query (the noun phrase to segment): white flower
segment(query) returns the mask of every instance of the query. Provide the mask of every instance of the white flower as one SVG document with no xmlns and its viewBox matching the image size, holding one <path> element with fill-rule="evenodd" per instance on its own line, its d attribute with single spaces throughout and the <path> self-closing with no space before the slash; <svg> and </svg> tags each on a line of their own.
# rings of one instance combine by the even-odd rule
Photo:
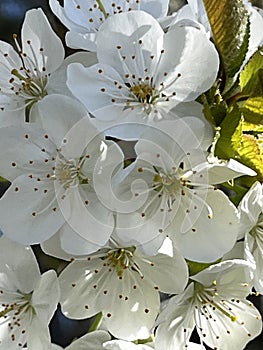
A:
<svg viewBox="0 0 263 350">
<path fill-rule="evenodd" d="M 70 345 L 65 348 L 65 350 L 102 350 L 104 349 L 103 344 L 104 343 L 110 340 L 110 337 L 108 333 L 104 331 L 99 330 L 89 333 L 88 333 L 81 337 L 73 341 Z M 51 347 L 52 350 L 60 350 L 63 348 L 57 345 L 53 344 L 52 344 Z"/>
<path fill-rule="evenodd" d="M 224 193 L 219 190 L 215 190 L 214 185 L 244 174 L 255 175 L 252 170 L 233 160 L 228 162 L 218 161 L 208 162 L 206 152 L 202 151 L 203 125 L 199 119 L 186 117 L 175 121 L 164 121 L 159 124 L 163 129 L 149 128 L 141 137 L 134 147 L 138 158 L 126 169 L 127 175 L 119 188 L 119 196 L 122 200 L 122 207 L 138 212 L 137 225 L 150 225 L 150 230 L 144 229 L 138 238 L 142 244 L 153 239 L 159 234 L 168 235 L 185 257 L 191 260 L 202 261 L 214 261 L 232 248 L 237 238 L 238 222 L 237 210 Z"/>
<path fill-rule="evenodd" d="M 70 345 L 65 348 L 63 348 L 60 346 L 56 344 L 51 343 L 51 350 L 63 350 L 61 349 L 70 350 L 104 350 L 103 343 L 107 342 L 110 338 L 109 334 L 108 333 L 100 330 L 89 333 L 88 333 L 81 337 L 73 341 Z M 27 347 L 25 347 L 24 350 L 31 350 Z M 30 349 L 33 350 L 37 350 L 35 349 Z"/>
<path fill-rule="evenodd" d="M 160 253 L 154 256 L 147 256 L 139 252 L 136 247 L 122 247 L 115 244 L 111 247 L 102 249 L 96 253 L 80 260 L 74 260 L 64 269 L 59 277 L 62 292 L 61 303 L 63 313 L 69 318 L 80 319 L 90 317 L 101 311 L 105 319 L 105 326 L 114 336 L 127 340 L 143 339 L 150 337 L 150 330 L 153 325 L 160 308 L 159 290 L 168 293 L 178 293 L 184 289 L 188 280 L 187 264 L 175 249 L 172 257 Z"/>
<path fill-rule="evenodd" d="M 105 21 L 106 17 L 119 13 L 135 10 L 142 10 L 147 12 L 157 19 L 163 17 L 167 14 L 168 8 L 169 0 L 118 0 L 114 1 L 104 0 L 100 1 L 92 0 L 77 0 L 79 1 L 68 0 L 64 3 L 64 7 L 61 6 L 57 0 L 50 0 L 49 3 L 52 11 L 69 30 L 66 35 L 66 42 L 69 47 L 82 49 L 92 51 L 96 51 L 96 36 L 101 24 Z M 103 7 L 104 13 L 99 5 Z"/>
<path fill-rule="evenodd" d="M 134 344 L 134 343 L 122 340 L 112 340 L 103 344 L 103 349 L 110 350 L 151 350 L 154 348 L 145 344 Z"/>
<path fill-rule="evenodd" d="M 133 11 L 128 13 L 118 14 L 107 19 L 102 26 L 97 36 L 97 48 L 98 64 L 85 68 L 79 64 L 71 64 L 68 68 L 68 86 L 71 91 L 87 108 L 95 117 L 104 122 L 110 122 L 114 120 L 115 123 L 135 122 L 140 124 L 172 117 L 167 113 L 180 101 L 192 101 L 211 86 L 216 78 L 219 62 L 218 55 L 212 43 L 198 30 L 194 28 L 183 28 L 177 27 L 165 34 L 158 22 L 150 15 L 142 11 Z M 125 138 L 125 134 L 121 136 Z"/>
<path fill-rule="evenodd" d="M 17 51 L 8 43 L 0 41 L 0 59 L 1 75 L 0 98 L 0 117 L 3 118 L 4 114 L 10 112 L 14 111 L 14 118 L 29 121 L 35 120 L 38 114 L 37 107 L 37 102 L 44 98 L 52 88 L 49 84 L 49 76 L 61 66 L 64 58 L 64 49 L 61 41 L 53 31 L 45 15 L 41 9 L 32 9 L 26 13 L 25 19 L 22 28 L 21 37 L 22 47 L 19 46 L 16 34 L 14 37 Z M 67 90 L 65 86 L 64 90 Z"/>
<path fill-rule="evenodd" d="M 170 18 L 166 19 L 168 26 L 172 27 L 172 24 L 185 25 L 190 25 L 199 29 L 205 33 L 210 37 L 211 35 L 211 29 L 209 21 L 206 13 L 204 4 L 202 0 L 188 0 L 186 5 L 185 5 L 174 14 Z"/>
<path fill-rule="evenodd" d="M 259 311 L 246 298 L 251 289 L 251 281 L 246 279 L 247 271 L 251 268 L 244 260 L 230 260 L 212 266 L 191 277 L 192 282 L 183 293 L 170 299 L 168 305 L 162 312 L 157 321 L 159 325 L 156 335 L 155 344 L 156 350 L 186 349 L 192 332 L 195 327 L 203 343 L 214 349 L 228 350 L 230 344 L 233 349 L 243 349 L 245 345 L 260 333 L 262 329 L 262 324 Z"/>
<path fill-rule="evenodd" d="M 27 342 L 28 350 L 50 350 L 50 339 L 48 325 L 59 301 L 59 285 L 55 271 L 51 270 L 41 275 L 38 266 L 36 259 L 30 247 L 25 247 L 3 237 L 0 240 L 0 305 L 0 345 L 1 349 L 16 350 L 23 347 Z"/>
<path fill-rule="evenodd" d="M 106 243 L 113 229 L 114 221 L 111 211 L 103 206 L 97 197 L 93 187 L 93 178 L 101 168 L 108 169 L 122 163 L 122 153 L 117 145 L 104 139 L 91 124 L 86 111 L 78 102 L 65 96 L 55 94 L 46 97 L 45 102 L 39 106 L 45 131 L 32 125 L 28 125 L 23 128 L 13 127 L 1 128 L 0 133 L 4 151 L 0 155 L 3 172 L 3 176 L 11 181 L 11 185 L 0 201 L 0 222 L 1 228 L 5 235 L 21 243 L 32 244 L 42 242 L 49 238 L 57 232 L 62 240 L 66 240 L 66 246 L 75 252 L 74 239 L 78 242 L 78 236 L 87 240 L 84 250 L 86 254 L 95 251 Z"/>
<path fill-rule="evenodd" d="M 256 269 L 254 272 L 254 287 L 258 292 L 263 293 L 263 188 L 261 183 L 256 182 L 250 189 L 243 198 L 238 207 L 240 215 L 240 237 L 245 236 L 245 256 L 249 261 L 253 261 L 256 265 Z"/>
<path fill-rule="evenodd" d="M 113 340 L 107 342 L 103 344 L 103 348 L 107 350 L 150 350 L 154 349 L 154 344 L 134 344 L 134 343 L 121 340 Z M 204 350 L 204 346 L 190 342 L 187 349 L 190 350 Z"/>
</svg>

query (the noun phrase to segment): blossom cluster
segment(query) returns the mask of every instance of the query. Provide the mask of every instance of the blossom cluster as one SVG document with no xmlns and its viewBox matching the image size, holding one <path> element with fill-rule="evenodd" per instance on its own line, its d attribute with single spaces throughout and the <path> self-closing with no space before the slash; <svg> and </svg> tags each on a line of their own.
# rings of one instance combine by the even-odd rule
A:
<svg viewBox="0 0 263 350">
<path fill-rule="evenodd" d="M 260 313 L 247 298 L 251 294 L 263 294 L 263 186 L 256 169 L 233 156 L 225 159 L 216 155 L 217 129 L 206 117 L 201 97 L 214 87 L 220 72 L 220 58 L 203 2 L 198 0 L 191 0 L 176 13 L 168 16 L 169 0 L 66 0 L 63 7 L 57 0 L 49 0 L 50 8 L 67 28 L 66 45 L 77 52 L 66 57 L 63 45 L 40 8 L 29 10 L 25 16 L 20 38 L 14 34 L 14 46 L 0 40 L 0 176 L 11 183 L 0 200 L 0 228 L 3 234 L 0 240 L 0 349 L 56 350 L 61 347 L 51 343 L 48 325 L 59 303 L 65 316 L 76 320 L 89 318 L 96 315 L 102 319 L 101 327 L 72 342 L 66 349 L 162 350 L 211 348 L 225 350 L 231 347 L 241 350 L 263 330 Z M 256 29 L 263 24 L 262 12 L 244 1 L 250 21 L 250 36 L 244 66 L 263 43 L 263 34 Z M 39 244 L 46 254 L 64 261 L 64 270 L 41 273 L 31 245 Z M 232 201 L 227 190 L 236 180 L 245 177 L 251 185 L 237 203 Z M 190 338 L 195 328 L 201 342 L 195 345 Z"/>
</svg>

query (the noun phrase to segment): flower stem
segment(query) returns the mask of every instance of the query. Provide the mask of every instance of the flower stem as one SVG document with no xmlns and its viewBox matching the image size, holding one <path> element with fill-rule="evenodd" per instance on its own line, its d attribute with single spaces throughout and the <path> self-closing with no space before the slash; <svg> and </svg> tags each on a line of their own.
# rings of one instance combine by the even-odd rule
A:
<svg viewBox="0 0 263 350">
<path fill-rule="evenodd" d="M 88 331 L 88 333 L 92 332 L 96 330 L 97 330 L 100 325 L 102 321 L 102 312 L 101 312 L 97 314 L 94 321 Z"/>
<path fill-rule="evenodd" d="M 101 0 L 96 0 L 98 4 L 100 10 L 103 14 L 105 18 L 105 20 L 108 16 L 108 15 L 103 4 L 102 4 Z"/>
</svg>

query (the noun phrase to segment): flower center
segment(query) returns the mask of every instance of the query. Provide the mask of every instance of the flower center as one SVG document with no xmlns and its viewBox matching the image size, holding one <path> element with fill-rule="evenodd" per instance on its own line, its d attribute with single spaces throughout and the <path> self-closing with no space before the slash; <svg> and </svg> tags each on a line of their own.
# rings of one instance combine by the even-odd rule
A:
<svg viewBox="0 0 263 350">
<path fill-rule="evenodd" d="M 80 184 L 87 184 L 89 183 L 89 179 L 81 172 L 81 167 L 83 162 L 83 158 L 77 161 L 74 159 L 66 160 L 60 153 L 59 155 L 59 159 L 54 170 L 54 173 L 53 178 L 59 182 L 64 188 L 65 189 L 78 186 Z"/>
<path fill-rule="evenodd" d="M 16 33 L 13 36 L 17 50 L 21 60 L 21 66 L 14 68 L 14 61 L 9 53 L 3 53 L 4 59 L 3 66 L 8 74 L 8 84 L 1 89 L 1 92 L 7 96 L 16 100 L 19 104 L 18 108 L 26 108 L 26 121 L 29 121 L 29 111 L 33 105 L 48 94 L 46 89 L 49 75 L 46 72 L 46 62 L 47 58 L 43 46 L 36 52 L 30 40 L 29 39 L 26 43 L 31 54 L 30 56 L 22 50 L 18 42 Z"/>
<path fill-rule="evenodd" d="M 26 294 L 24 294 L 17 290 L 16 297 L 14 297 L 15 301 L 11 303 L 10 302 L 1 304 L 2 308 L 2 310 L 0 313 L 0 319 L 2 316 L 5 320 L 8 316 L 8 328 L 10 332 L 11 340 L 14 341 L 15 337 L 14 333 L 15 329 L 21 327 L 21 317 L 22 313 L 32 313 L 28 315 L 30 319 L 35 312 L 35 311 L 32 305 L 31 306 L 31 301 L 33 292 Z M 5 291 L 1 290 L 1 297 L 5 297 Z M 8 300 L 10 300 L 10 296 L 8 292 L 6 296 Z M 2 321 L 5 322 L 7 321 Z"/>
<path fill-rule="evenodd" d="M 157 187 L 156 190 L 158 190 L 162 192 L 165 192 L 170 198 L 174 199 L 176 194 L 177 194 L 181 187 L 181 185 L 180 180 L 177 179 L 175 175 L 164 175 L 158 174 L 154 176 L 154 187 L 158 186 Z"/>
<path fill-rule="evenodd" d="M 48 94 L 46 88 L 47 83 L 48 79 L 47 76 L 41 76 L 36 74 L 30 74 L 30 72 L 26 70 L 21 70 L 25 72 L 25 75 L 22 75 L 17 69 L 13 69 L 11 72 L 13 76 L 19 79 L 18 82 L 16 78 L 11 78 L 9 82 L 13 84 L 13 90 L 17 96 L 23 97 L 25 99 L 25 103 L 30 109 L 33 104 L 43 98 Z"/>
<path fill-rule="evenodd" d="M 133 95 L 135 95 L 136 99 L 141 103 L 149 104 L 153 104 L 159 96 L 159 95 L 156 89 L 153 87 L 145 83 L 143 83 L 130 87 L 130 90 Z"/>
<path fill-rule="evenodd" d="M 107 262 L 107 265 L 115 269 L 119 277 L 123 276 L 124 269 L 125 270 L 129 268 L 133 268 L 136 272 L 138 269 L 138 267 L 134 261 L 134 255 L 135 247 L 131 247 L 127 248 L 120 248 L 111 250 L 106 254 L 108 255 L 104 258 Z"/>
</svg>

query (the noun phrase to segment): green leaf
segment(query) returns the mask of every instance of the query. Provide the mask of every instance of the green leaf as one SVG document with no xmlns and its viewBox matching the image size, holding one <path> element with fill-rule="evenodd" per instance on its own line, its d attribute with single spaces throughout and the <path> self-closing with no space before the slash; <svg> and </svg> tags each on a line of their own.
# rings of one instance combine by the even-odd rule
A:
<svg viewBox="0 0 263 350">
<path fill-rule="evenodd" d="M 263 96 L 263 48 L 260 48 L 252 57 L 247 64 L 243 70 L 240 75 L 240 85 L 242 92 L 243 95 L 247 95 L 251 97 Z"/>
<path fill-rule="evenodd" d="M 220 137 L 217 142 L 215 148 L 215 155 L 219 157 L 220 158 L 225 159 L 234 158 L 236 154 L 235 150 L 233 148 L 231 143 L 231 139 L 237 128 L 240 122 L 241 116 L 241 112 L 236 104 L 234 106 L 228 113 L 223 121 L 220 126 Z"/>
<path fill-rule="evenodd" d="M 231 87 L 233 83 L 232 79 L 239 70 L 245 58 L 248 49 L 249 31 L 250 26 L 248 13 L 244 4 L 243 0 L 203 0 L 210 24 L 213 34 L 214 43 L 221 57 L 221 61 L 226 77 L 227 90 Z"/>
<path fill-rule="evenodd" d="M 245 102 L 241 108 L 242 113 L 244 116 L 246 121 L 253 124 L 263 124 L 263 96 L 259 96 L 261 97 L 254 97 L 250 98 Z"/>
</svg>

